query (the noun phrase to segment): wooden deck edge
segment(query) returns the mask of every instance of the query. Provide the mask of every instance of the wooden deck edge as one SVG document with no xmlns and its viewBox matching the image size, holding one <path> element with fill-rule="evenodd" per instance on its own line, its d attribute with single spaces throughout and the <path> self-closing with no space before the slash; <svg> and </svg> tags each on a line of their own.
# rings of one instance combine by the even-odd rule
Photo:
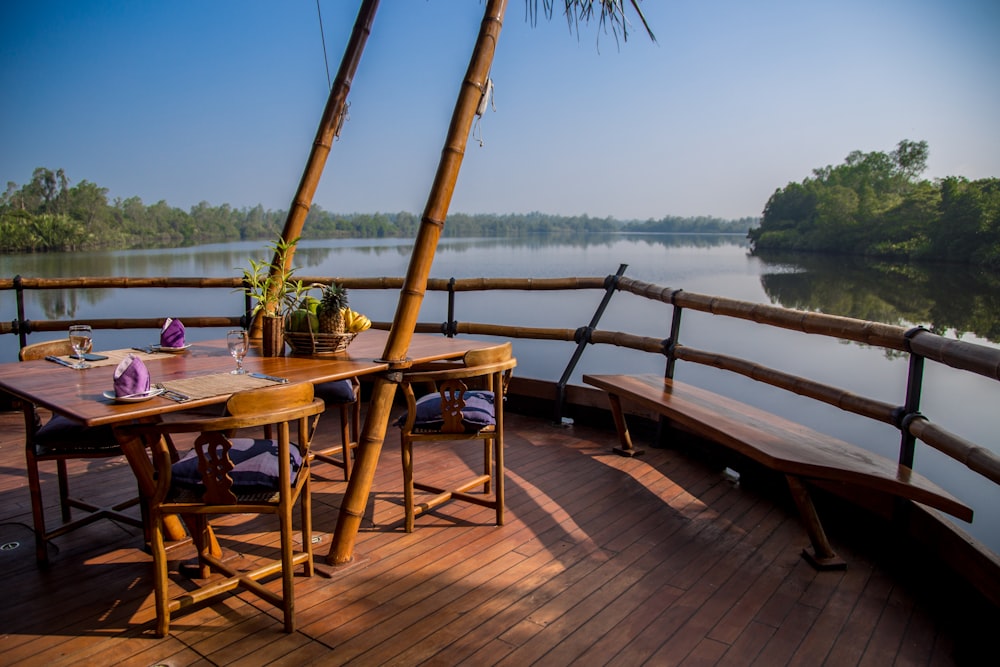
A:
<svg viewBox="0 0 1000 667">
<path fill-rule="evenodd" d="M 954 523 L 938 510 L 905 500 L 911 510 L 900 527 L 908 538 L 944 563 L 994 607 L 1000 607 L 1000 557 Z M 515 376 L 510 383 L 508 411 L 544 417 L 554 415 L 557 389 L 553 382 Z M 566 404 L 562 412 L 588 423 L 615 428 L 606 393 L 596 388 L 568 384 L 564 392 Z M 856 506 L 884 521 L 891 521 L 897 508 L 887 495 L 850 485 L 810 482 L 840 502 Z M 630 429 L 641 441 L 656 434 L 659 413 L 629 403 L 624 409 L 630 420 Z M 690 431 L 682 430 L 688 436 L 701 437 Z M 617 438 L 612 434 L 609 438 L 609 444 Z"/>
</svg>

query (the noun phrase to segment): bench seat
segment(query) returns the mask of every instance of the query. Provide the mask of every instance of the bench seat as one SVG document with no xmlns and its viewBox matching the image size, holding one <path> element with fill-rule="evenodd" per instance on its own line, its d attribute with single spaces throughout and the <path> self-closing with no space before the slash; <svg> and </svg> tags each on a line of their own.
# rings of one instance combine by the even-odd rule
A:
<svg viewBox="0 0 1000 667">
<path fill-rule="evenodd" d="M 666 418 L 689 431 L 733 450 L 785 476 L 813 546 L 813 553 L 803 553 L 816 567 L 823 569 L 845 567 L 830 546 L 804 482 L 819 480 L 863 487 L 930 506 L 968 522 L 972 520 L 973 510 L 929 480 L 907 467 L 856 446 L 778 416 L 706 390 L 652 374 L 644 375 L 583 375 L 583 381 L 607 392 L 620 441 L 619 454 L 635 455 L 622 408 L 622 400 L 630 401 Z"/>
</svg>

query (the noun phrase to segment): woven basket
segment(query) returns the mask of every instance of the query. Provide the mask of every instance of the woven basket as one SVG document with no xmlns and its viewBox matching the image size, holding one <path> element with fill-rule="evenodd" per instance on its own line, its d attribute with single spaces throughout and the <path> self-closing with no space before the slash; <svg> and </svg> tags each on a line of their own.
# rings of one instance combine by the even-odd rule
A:
<svg viewBox="0 0 1000 667">
<path fill-rule="evenodd" d="M 345 333 L 341 334 L 304 332 L 291 332 L 286 330 L 284 335 L 286 341 L 291 347 L 293 354 L 310 355 L 317 355 L 334 354 L 346 350 L 358 333 Z"/>
</svg>

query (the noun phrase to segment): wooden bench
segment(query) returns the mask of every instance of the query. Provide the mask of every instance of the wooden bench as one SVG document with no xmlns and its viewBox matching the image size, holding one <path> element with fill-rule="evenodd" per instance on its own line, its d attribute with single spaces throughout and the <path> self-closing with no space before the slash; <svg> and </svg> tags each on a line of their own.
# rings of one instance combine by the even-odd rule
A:
<svg viewBox="0 0 1000 667">
<path fill-rule="evenodd" d="M 630 401 L 664 417 L 692 433 L 716 442 L 784 475 L 813 547 L 813 554 L 804 549 L 803 554 L 818 570 L 847 567 L 830 546 L 805 482 L 813 480 L 859 486 L 924 504 L 971 523 L 973 513 L 971 509 L 929 480 L 906 467 L 858 447 L 756 408 L 697 387 L 650 374 L 646 375 L 583 375 L 583 382 L 607 391 L 621 446 L 615 450 L 624 455 L 635 455 L 622 407 L 622 400 Z"/>
</svg>

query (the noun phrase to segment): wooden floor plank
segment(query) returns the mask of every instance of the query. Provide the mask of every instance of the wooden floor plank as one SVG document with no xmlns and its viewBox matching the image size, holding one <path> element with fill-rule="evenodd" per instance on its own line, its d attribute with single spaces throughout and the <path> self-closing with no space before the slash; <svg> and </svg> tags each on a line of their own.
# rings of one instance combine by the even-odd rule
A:
<svg viewBox="0 0 1000 667">
<path fill-rule="evenodd" d="M 389 431 L 357 543 L 358 563 L 328 577 L 296 578 L 298 631 L 285 636 L 278 611 L 247 593 L 235 594 L 174 616 L 168 638 L 154 638 L 150 557 L 142 548 L 140 531 L 103 521 L 55 540 L 51 568 L 39 571 L 34 562 L 19 415 L 0 413 L 0 540 L 22 545 L 0 553 L 0 578 L 9 602 L 0 612 L 4 664 L 57 666 L 109 662 L 126 665 L 388 664 L 407 665 L 637 664 L 732 665 L 757 664 L 954 664 L 969 635 L 957 632 L 937 589 L 927 591 L 910 577 L 897 577 L 867 553 L 865 543 L 837 545 L 850 564 L 847 572 L 815 573 L 798 555 L 808 540 L 780 494 L 768 498 L 697 460 L 672 450 L 651 449 L 637 458 L 614 457 L 615 433 L 583 426 L 561 427 L 511 413 L 508 423 L 506 525 L 494 527 L 491 509 L 451 502 L 419 518 L 414 534 L 402 532 L 401 477 L 397 437 Z M 314 473 L 314 524 L 318 557 L 325 557 L 346 486 L 339 468 L 318 465 Z M 267 523 L 239 517 L 218 522 L 219 539 L 247 565 L 268 554 L 276 539 Z M 92 497 L 110 497 L 134 484 L 128 467 L 114 461 L 72 463 L 74 488 Z M 474 468 L 479 453 L 429 445 L 418 452 L 430 475 L 442 480 Z M 52 472 L 46 474 L 46 502 L 55 518 Z M 321 430 L 320 443 L 337 441 L 336 427 Z M 179 560 L 191 552 L 184 546 L 170 556 Z"/>
</svg>

